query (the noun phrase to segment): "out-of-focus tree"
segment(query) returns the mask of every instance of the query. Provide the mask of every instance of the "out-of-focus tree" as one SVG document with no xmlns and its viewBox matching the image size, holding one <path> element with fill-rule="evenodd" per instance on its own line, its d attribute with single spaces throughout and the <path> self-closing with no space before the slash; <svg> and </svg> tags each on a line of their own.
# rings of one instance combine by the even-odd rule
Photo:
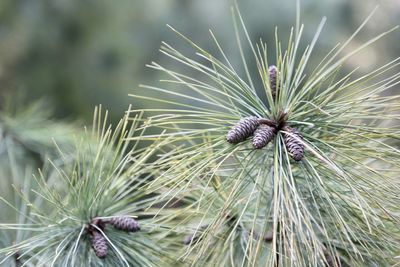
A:
<svg viewBox="0 0 400 267">
<path fill-rule="evenodd" d="M 168 23 L 176 27 L 184 33 L 191 33 L 195 41 L 213 51 L 216 47 L 207 47 L 209 40 L 207 28 L 212 28 L 226 48 L 228 53 L 236 51 L 236 44 L 230 41 L 233 35 L 231 15 L 229 11 L 232 0 L 215 1 L 211 0 L 191 1 L 177 0 L 160 0 L 136 1 L 122 0 L 117 3 L 105 0 L 93 1 L 64 0 L 46 1 L 2 0 L 0 6 L 0 96 L 18 89 L 30 99 L 37 99 L 44 95 L 51 100 L 56 108 L 58 117 L 82 117 L 90 121 L 93 105 L 101 103 L 112 111 L 111 116 L 114 122 L 129 102 L 127 95 L 139 84 L 158 79 L 158 74 L 145 68 L 145 64 L 155 61 L 160 61 L 160 53 L 156 52 L 161 42 L 170 40 L 170 33 L 164 25 Z M 372 0 L 364 1 L 360 0 L 352 1 L 339 0 L 319 1 L 303 0 L 302 5 L 303 22 L 307 25 L 315 25 L 322 15 L 329 17 L 328 25 L 322 39 L 320 46 L 331 44 L 331 40 L 345 40 L 368 13 L 380 1 Z M 283 37 L 294 23 L 295 11 L 295 0 L 278 1 L 250 0 L 239 2 L 250 33 L 254 39 L 273 40 L 275 27 L 278 24 Z M 399 54 L 398 42 L 400 38 L 399 34 L 395 34 L 375 48 L 362 53 L 352 61 L 350 67 L 360 66 L 362 71 L 366 71 L 374 64 Z M 376 32 L 396 23 L 400 10 L 398 1 L 392 0 L 383 2 L 374 22 L 368 29 L 366 34 Z M 137 102 L 133 104 L 137 108 L 147 106 L 147 102 Z M 311 36 L 314 29 L 310 26 L 304 36 Z"/>
</svg>

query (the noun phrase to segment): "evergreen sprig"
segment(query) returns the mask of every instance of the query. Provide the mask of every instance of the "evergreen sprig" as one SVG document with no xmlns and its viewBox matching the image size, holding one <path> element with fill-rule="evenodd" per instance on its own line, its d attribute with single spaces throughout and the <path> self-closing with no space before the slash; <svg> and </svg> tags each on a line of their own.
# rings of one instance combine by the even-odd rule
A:
<svg viewBox="0 0 400 267">
<path fill-rule="evenodd" d="M 186 55 L 165 42 L 161 45 L 161 53 L 183 65 L 186 71 L 173 70 L 154 62 L 148 67 L 164 73 L 171 78 L 163 81 L 164 87 L 142 86 L 143 91 L 132 96 L 168 106 L 163 109 L 145 109 L 149 115 L 148 124 L 163 131 L 163 136 L 175 141 L 177 147 L 163 163 L 164 172 L 152 184 L 152 190 L 166 188 L 160 197 L 170 203 L 178 199 L 190 199 L 192 203 L 178 215 L 189 219 L 176 224 L 178 232 L 190 218 L 197 217 L 197 229 L 201 229 L 201 237 L 190 243 L 191 265 L 200 266 L 312 266 L 370 266 L 394 264 L 400 238 L 399 223 L 399 195 L 400 185 L 397 178 L 400 170 L 400 152 L 396 143 L 400 139 L 398 117 L 400 107 L 399 94 L 390 95 L 386 93 L 400 82 L 399 57 L 366 74 L 357 75 L 357 69 L 344 74 L 342 67 L 351 56 L 374 43 L 397 28 L 393 28 L 367 41 L 351 52 L 343 55 L 344 51 L 373 15 L 374 11 L 346 42 L 337 45 L 320 60 L 318 66 L 310 66 L 309 62 L 325 22 L 324 17 L 309 45 L 301 52 L 303 26 L 298 14 L 295 27 L 290 33 L 286 49 L 276 31 L 275 45 L 276 55 L 272 61 L 277 66 L 276 97 L 271 87 L 269 74 L 270 58 L 267 47 L 271 47 L 270 40 L 254 45 L 236 6 L 233 10 L 234 24 L 244 75 L 233 65 L 212 31 L 210 36 L 220 53 L 215 55 L 207 51 L 176 30 L 171 28 L 194 49 L 194 55 Z M 282 124 L 271 145 L 256 151 L 249 142 L 230 144 L 225 139 L 230 128 L 242 119 L 253 116 Z M 293 161 L 284 136 L 305 149 L 307 155 L 299 162 Z M 263 239 L 245 238 L 237 232 L 244 224 L 250 233 L 272 232 L 272 242 L 268 245 Z M 258 73 L 256 79 L 244 49 L 241 32 L 247 41 Z M 234 212 L 235 221 L 228 232 L 221 232 L 228 213 Z M 301 135 L 295 134 L 285 126 L 295 127 Z M 149 135 L 141 138 L 154 139 L 159 135 Z M 261 84 L 261 88 L 256 88 L 255 84 Z"/>
<path fill-rule="evenodd" d="M 64 154 L 60 150 L 63 164 L 51 163 L 51 169 L 36 176 L 37 189 L 32 189 L 37 198 L 47 205 L 46 209 L 34 202 L 30 202 L 28 196 L 22 196 L 31 211 L 23 223 L 0 223 L 0 229 L 4 229 L 30 232 L 31 236 L 5 248 L 0 249 L 0 263 L 3 264 L 16 255 L 22 264 L 38 266 L 163 266 L 170 260 L 169 248 L 162 240 L 160 233 L 163 227 L 154 217 L 157 209 L 150 207 L 156 196 L 148 195 L 144 187 L 153 176 L 157 159 L 151 164 L 149 160 L 162 146 L 164 142 L 156 142 L 144 148 L 140 148 L 139 143 L 126 141 L 126 137 L 143 134 L 144 130 L 138 131 L 141 113 L 132 119 L 125 116 L 114 129 L 107 125 L 107 112 L 103 119 L 101 108 L 95 111 L 93 128 L 82 137 L 78 137 L 76 151 L 72 154 Z M 140 232 L 131 233 L 117 229 L 106 223 L 122 217 L 133 216 L 140 222 Z M 108 252 L 98 251 L 106 248 Z M 103 240 L 100 245 L 99 239 Z"/>
</svg>

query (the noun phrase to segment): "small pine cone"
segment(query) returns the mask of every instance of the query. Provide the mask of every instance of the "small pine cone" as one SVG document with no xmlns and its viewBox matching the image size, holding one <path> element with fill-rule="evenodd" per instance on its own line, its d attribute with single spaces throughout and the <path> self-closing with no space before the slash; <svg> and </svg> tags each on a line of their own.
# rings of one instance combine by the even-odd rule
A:
<svg viewBox="0 0 400 267">
<path fill-rule="evenodd" d="M 260 149 L 264 147 L 274 138 L 275 134 L 275 128 L 271 127 L 267 125 L 260 125 L 256 130 L 254 133 L 254 134 L 252 142 L 254 148 L 256 149 Z"/>
<path fill-rule="evenodd" d="M 305 152 L 303 143 L 298 140 L 303 140 L 303 137 L 299 131 L 293 128 L 289 127 L 285 127 L 284 130 L 290 133 L 291 133 L 291 135 L 287 134 L 284 135 L 284 140 L 286 147 L 286 148 L 291 156 L 295 161 L 300 161 L 304 156 Z"/>
<path fill-rule="evenodd" d="M 273 236 L 274 238 L 273 234 L 274 236 L 273 232 L 268 232 L 264 234 L 263 239 L 264 241 L 268 243 L 273 241 Z"/>
<path fill-rule="evenodd" d="M 269 76 L 270 86 L 272 93 L 272 95 L 274 99 L 276 98 L 277 90 L 277 86 L 280 86 L 278 85 L 277 84 L 277 77 L 278 71 L 276 66 L 274 65 L 270 65 L 268 69 Z"/>
<path fill-rule="evenodd" d="M 257 117 L 251 116 L 252 117 L 247 117 L 243 118 L 231 128 L 226 137 L 226 138 L 229 143 L 236 144 L 243 141 L 248 137 L 252 135 L 259 125 L 259 121 Z"/>
<path fill-rule="evenodd" d="M 108 252 L 108 245 L 107 241 L 103 235 L 97 231 L 93 231 L 92 234 L 92 246 L 95 252 L 96 256 L 100 258 L 104 258 L 107 256 Z"/>
<path fill-rule="evenodd" d="M 116 217 L 112 218 L 109 222 L 117 229 L 122 230 L 129 232 L 136 232 L 140 230 L 140 227 L 138 221 L 128 216 L 118 216 L 120 217 Z"/>
</svg>

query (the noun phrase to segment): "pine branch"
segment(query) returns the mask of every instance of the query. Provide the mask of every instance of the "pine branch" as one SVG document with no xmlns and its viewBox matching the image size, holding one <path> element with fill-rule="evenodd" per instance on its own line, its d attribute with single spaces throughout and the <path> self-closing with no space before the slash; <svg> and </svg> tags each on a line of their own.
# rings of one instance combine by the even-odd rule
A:
<svg viewBox="0 0 400 267">
<path fill-rule="evenodd" d="M 28 196 L 21 195 L 32 211 L 29 215 L 30 220 L 26 223 L 19 222 L 14 224 L 0 223 L 0 230 L 28 231 L 30 235 L 11 246 L 0 248 L 0 263 L 4 263 L 17 254 L 26 265 L 45 266 L 51 265 L 86 266 L 94 264 L 100 266 L 161 266 L 163 262 L 171 262 L 173 253 L 168 246 L 174 239 L 168 242 L 162 240 L 163 230 L 169 226 L 158 223 L 163 214 L 151 208 L 156 196 L 148 194 L 145 186 L 156 173 L 157 160 L 152 163 L 148 160 L 159 152 L 165 142 L 155 142 L 146 148 L 140 148 L 133 142 L 126 141 L 126 137 L 141 133 L 136 130 L 141 120 L 139 113 L 131 122 L 126 115 L 114 129 L 107 125 L 107 116 L 98 108 L 95 115 L 92 133 L 87 132 L 78 142 L 76 152 L 71 155 L 64 154 L 63 163 L 51 162 L 50 170 L 42 172 L 34 178 L 38 186 L 32 190 L 40 201 L 30 202 Z M 49 208 L 45 209 L 40 203 L 44 203 Z M 132 214 L 137 219 L 132 219 Z M 153 218 L 157 214 L 157 219 Z"/>
<path fill-rule="evenodd" d="M 400 108 L 398 95 L 386 96 L 387 91 L 398 85 L 400 74 L 392 71 L 398 68 L 398 58 L 368 73 L 357 77 L 357 70 L 344 75 L 341 66 L 355 54 L 392 32 L 396 27 L 371 39 L 345 55 L 340 54 L 373 15 L 371 15 L 342 46 L 336 47 L 314 67 L 309 63 L 325 21 L 324 17 L 307 49 L 301 51 L 303 26 L 298 24 L 290 34 L 287 48 L 283 48 L 277 36 L 275 67 L 270 67 L 267 48 L 272 45 L 262 42 L 254 46 L 238 8 L 234 8 L 234 25 L 245 78 L 234 68 L 213 32 L 211 37 L 221 54 L 215 55 L 205 50 L 171 27 L 193 50 L 193 56 L 188 56 L 164 42 L 161 51 L 164 55 L 182 65 L 187 72 L 168 68 L 154 62 L 148 66 L 169 76 L 171 80 L 163 80 L 161 86 L 141 86 L 144 90 L 131 96 L 169 105 L 167 109 L 147 109 L 148 125 L 163 132 L 162 138 L 168 138 L 176 144 L 162 163 L 163 172 L 152 184 L 152 191 L 163 190 L 159 197 L 169 203 L 179 198 L 184 205 L 177 216 L 182 219 L 176 226 L 176 231 L 182 231 L 186 224 L 191 236 L 188 248 L 183 249 L 182 260 L 187 260 L 191 265 L 288 266 L 361 266 L 394 264 L 394 256 L 399 245 L 400 233 L 396 227 L 400 220 L 398 206 L 400 184 L 395 180 L 400 171 L 400 151 L 395 144 L 400 138 L 400 132 L 396 114 Z M 255 241 L 237 233 L 240 227 L 254 233 L 272 232 L 272 244 L 268 246 L 260 239 Z M 254 57 L 251 62 L 245 52 L 239 35 L 243 34 Z M 260 138 L 261 122 L 273 128 L 275 135 L 264 133 L 265 137 Z M 226 214 L 235 214 L 236 221 L 232 227 L 226 227 Z M 258 71 L 258 82 L 254 78 L 250 64 L 254 64 Z M 158 135 L 146 135 L 144 139 L 152 140 Z M 253 84 L 262 84 L 262 90 L 256 90 Z M 155 93 L 150 97 L 146 96 L 149 91 Z"/>
</svg>

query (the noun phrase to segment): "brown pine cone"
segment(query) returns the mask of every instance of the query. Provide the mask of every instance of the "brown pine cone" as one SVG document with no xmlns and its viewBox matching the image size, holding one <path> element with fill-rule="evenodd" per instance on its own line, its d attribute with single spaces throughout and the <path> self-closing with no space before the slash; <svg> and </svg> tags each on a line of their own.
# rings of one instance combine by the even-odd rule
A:
<svg viewBox="0 0 400 267">
<path fill-rule="evenodd" d="M 299 131 L 293 128 L 289 127 L 285 127 L 283 130 L 288 132 L 292 134 L 284 134 L 284 140 L 286 147 L 287 150 L 292 158 L 296 161 L 301 161 L 304 156 L 305 152 L 303 142 L 302 144 L 303 137 Z"/>
<path fill-rule="evenodd" d="M 116 229 L 123 230 L 129 232 L 136 232 L 140 230 L 140 227 L 138 221 L 128 216 L 118 216 L 120 217 L 115 217 L 110 220 L 109 223 L 113 225 Z"/>
<path fill-rule="evenodd" d="M 254 134 L 252 142 L 254 148 L 256 149 L 260 149 L 264 147 L 274 138 L 275 134 L 275 128 L 271 127 L 267 125 L 260 125 L 256 130 L 254 133 Z"/>
<path fill-rule="evenodd" d="M 270 85 L 272 95 L 274 99 L 276 98 L 277 90 L 278 86 L 277 81 L 278 70 L 276 66 L 274 65 L 270 65 L 268 69 Z"/>
<path fill-rule="evenodd" d="M 100 258 L 104 258 L 107 256 L 108 252 L 108 245 L 107 241 L 103 235 L 97 231 L 92 231 L 91 236 L 92 234 L 92 245 L 93 249 L 95 252 L 96 256 Z"/>
<path fill-rule="evenodd" d="M 236 123 L 228 133 L 226 137 L 226 138 L 229 143 L 236 144 L 243 141 L 248 137 L 252 135 L 259 125 L 259 120 L 257 117 L 251 116 L 252 117 L 247 117 L 243 118 L 237 123 Z"/>
</svg>

